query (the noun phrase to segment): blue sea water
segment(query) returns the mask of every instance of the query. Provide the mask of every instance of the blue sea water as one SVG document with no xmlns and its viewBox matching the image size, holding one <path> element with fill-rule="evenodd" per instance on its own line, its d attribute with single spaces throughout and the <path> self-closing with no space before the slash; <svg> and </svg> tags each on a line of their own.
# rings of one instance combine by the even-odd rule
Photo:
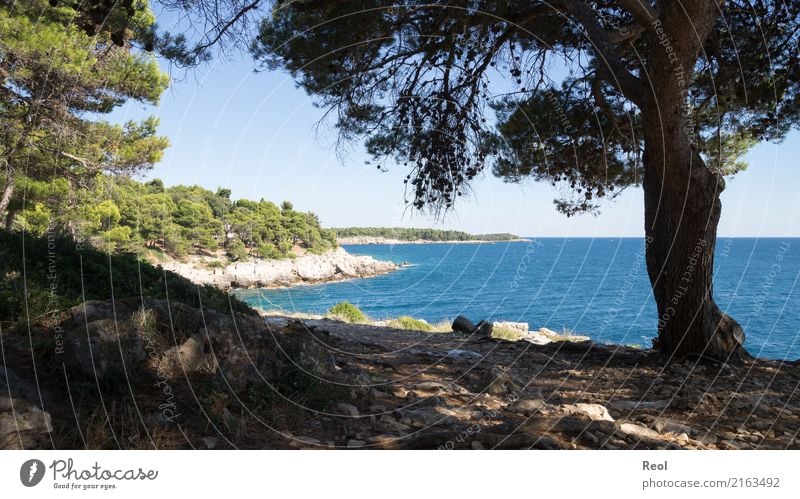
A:
<svg viewBox="0 0 800 499">
<path fill-rule="evenodd" d="M 376 319 L 408 315 L 433 322 L 464 315 L 476 322 L 482 319 L 528 322 L 532 328 L 546 327 L 558 331 L 564 329 L 589 336 L 600 342 L 649 345 L 656 333 L 657 313 L 650 289 L 644 258 L 644 240 L 635 238 L 543 238 L 525 242 L 481 244 L 361 245 L 345 246 L 349 252 L 411 265 L 388 275 L 329 284 L 282 289 L 240 291 L 239 296 L 250 304 L 265 309 L 298 312 L 323 313 L 334 304 L 345 300 L 355 304 L 371 317 Z M 746 331 L 748 351 L 758 356 L 781 359 L 800 358 L 800 294 L 797 288 L 800 275 L 800 239 L 760 238 L 719 238 L 716 251 L 715 298 L 719 306 L 738 320 Z"/>
</svg>

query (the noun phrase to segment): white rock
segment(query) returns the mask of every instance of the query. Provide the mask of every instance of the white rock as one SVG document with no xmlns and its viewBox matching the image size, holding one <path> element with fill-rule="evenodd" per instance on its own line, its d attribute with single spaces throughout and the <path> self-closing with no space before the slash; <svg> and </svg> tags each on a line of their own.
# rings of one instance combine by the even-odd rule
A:
<svg viewBox="0 0 800 499">
<path fill-rule="evenodd" d="M 505 329 L 524 334 L 527 334 L 529 331 L 529 327 L 528 323 L 522 322 L 513 322 L 504 321 L 500 322 L 494 322 L 492 326 L 496 329 Z"/>
<path fill-rule="evenodd" d="M 584 403 L 575 403 L 577 404 L 562 405 L 559 409 L 570 414 L 579 414 L 584 415 L 593 420 L 615 421 L 610 415 L 606 407 L 600 404 Z"/>
</svg>

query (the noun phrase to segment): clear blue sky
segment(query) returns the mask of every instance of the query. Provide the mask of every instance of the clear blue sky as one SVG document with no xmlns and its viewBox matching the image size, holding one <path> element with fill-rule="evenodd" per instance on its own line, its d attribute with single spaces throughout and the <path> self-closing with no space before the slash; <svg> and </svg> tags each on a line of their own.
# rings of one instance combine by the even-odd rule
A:
<svg viewBox="0 0 800 499">
<path fill-rule="evenodd" d="M 641 236 L 643 232 L 643 206 L 641 189 L 630 189 L 615 200 L 605 203 L 599 216 L 585 215 L 568 218 L 556 212 L 552 200 L 559 192 L 543 183 L 505 184 L 488 173 L 474 183 L 474 194 L 463 201 L 441 222 L 405 208 L 403 201 L 404 169 L 398 166 L 385 173 L 365 163 L 367 157 L 358 143 L 344 157 L 336 154 L 334 132 L 317 131 L 314 125 L 323 114 L 286 74 L 279 72 L 254 73 L 254 62 L 244 54 L 235 61 L 219 61 L 189 73 L 174 73 L 175 81 L 157 109 L 132 103 L 118 110 L 112 118 L 119 121 L 155 113 L 161 120 L 161 131 L 173 143 L 161 162 L 145 176 L 162 178 L 166 184 L 198 184 L 211 189 L 230 187 L 235 198 L 291 200 L 297 209 L 317 212 L 324 226 L 385 226 L 432 227 L 465 230 L 473 233 L 506 232 L 532 236 Z M 751 167 L 728 181 L 728 189 L 723 194 L 723 213 L 719 232 L 721 236 L 800 236 L 800 171 L 797 167 L 800 156 L 800 133 L 794 131 L 782 144 L 761 144 L 746 155 Z"/>
</svg>

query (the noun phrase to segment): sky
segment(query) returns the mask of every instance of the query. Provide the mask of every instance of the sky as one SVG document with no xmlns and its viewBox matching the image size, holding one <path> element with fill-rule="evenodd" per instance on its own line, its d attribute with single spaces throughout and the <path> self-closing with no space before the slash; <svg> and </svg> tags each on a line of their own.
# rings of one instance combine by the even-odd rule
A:
<svg viewBox="0 0 800 499">
<path fill-rule="evenodd" d="M 401 165 L 384 172 L 364 162 L 369 159 L 358 142 L 342 153 L 334 147 L 335 133 L 315 126 L 324 113 L 302 89 L 297 88 L 290 76 L 280 71 L 254 72 L 255 62 L 244 53 L 233 61 L 217 60 L 188 73 L 172 70 L 173 82 L 157 107 L 130 102 L 115 112 L 111 120 L 139 119 L 152 114 L 161 118 L 160 134 L 168 136 L 172 144 L 160 162 L 142 178 L 161 178 L 166 185 L 197 184 L 210 189 L 230 188 L 233 198 L 265 199 L 278 203 L 289 199 L 298 210 L 316 212 L 325 227 L 371 226 L 426 227 L 461 230 L 473 233 L 508 232 L 520 235 L 540 237 L 641 237 L 644 233 L 642 189 L 630 188 L 612 201 L 602 203 L 600 215 L 585 214 L 569 218 L 557 212 L 552 201 L 560 192 L 546 183 L 506 184 L 487 172 L 473 184 L 473 192 L 440 221 L 405 207 L 403 179 L 407 173 Z M 722 195 L 723 209 L 719 230 L 720 237 L 749 237 L 800 236 L 800 133 L 794 131 L 780 144 L 760 143 L 745 156 L 750 168 L 729 180 Z"/>
</svg>

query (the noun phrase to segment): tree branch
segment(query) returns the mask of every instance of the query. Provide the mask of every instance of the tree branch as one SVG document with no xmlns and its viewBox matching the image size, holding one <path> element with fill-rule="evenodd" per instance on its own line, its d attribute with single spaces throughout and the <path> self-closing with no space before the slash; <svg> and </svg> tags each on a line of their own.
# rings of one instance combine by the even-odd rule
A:
<svg viewBox="0 0 800 499">
<path fill-rule="evenodd" d="M 658 19 L 658 12 L 650 4 L 647 0 L 615 0 L 614 3 L 627 10 L 633 16 L 637 23 L 643 27 L 648 28 Z"/>
<path fill-rule="evenodd" d="M 599 76 L 619 89 L 622 94 L 636 104 L 641 104 L 643 95 L 641 80 L 630 72 L 622 61 L 608 33 L 600 24 L 594 11 L 585 3 L 574 0 L 556 0 L 551 2 L 573 16 L 584 29 L 597 56 L 603 63 L 598 65 Z"/>
</svg>

